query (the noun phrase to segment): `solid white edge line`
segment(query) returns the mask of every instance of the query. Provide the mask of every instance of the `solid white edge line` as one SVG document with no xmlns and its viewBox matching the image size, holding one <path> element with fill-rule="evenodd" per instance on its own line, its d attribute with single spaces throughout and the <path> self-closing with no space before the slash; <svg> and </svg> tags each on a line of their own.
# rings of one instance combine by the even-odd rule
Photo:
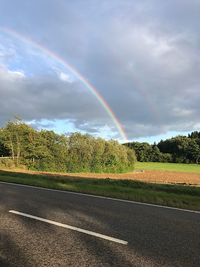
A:
<svg viewBox="0 0 200 267">
<path fill-rule="evenodd" d="M 28 188 L 32 188 L 38 190 L 44 190 L 49 191 L 62 193 L 69 194 L 77 195 L 81 196 L 90 197 L 96 198 L 109 200 L 116 201 L 133 204 L 147 206 L 153 207 L 179 211 L 192 213 L 199 214 L 200 214 L 200 211 L 191 210 L 178 208 L 174 207 L 167 206 L 147 203 L 145 202 L 139 202 L 130 200 L 118 199 L 119 198 L 106 197 L 102 196 L 76 192 L 68 191 L 53 189 L 41 187 L 36 186 L 19 184 L 15 183 L 3 182 L 0 181 L 0 184 L 4 184 L 14 186 L 16 186 Z"/>
<path fill-rule="evenodd" d="M 46 223 L 61 227 L 75 231 L 89 235 L 93 236 L 110 241 L 121 244 L 126 245 L 128 244 L 128 242 L 123 240 L 119 239 L 109 236 L 101 234 L 91 231 L 80 228 L 65 224 L 54 221 L 39 217 L 28 214 L 21 212 L 13 210 L 9 210 L 9 214 L 10 213 L 18 215 L 29 218 Z"/>
</svg>

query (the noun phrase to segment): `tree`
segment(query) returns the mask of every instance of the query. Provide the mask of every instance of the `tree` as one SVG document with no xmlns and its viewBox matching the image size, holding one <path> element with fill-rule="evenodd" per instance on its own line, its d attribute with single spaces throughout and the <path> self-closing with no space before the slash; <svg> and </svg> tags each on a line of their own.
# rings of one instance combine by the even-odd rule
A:
<svg viewBox="0 0 200 267">
<path fill-rule="evenodd" d="M 194 139 L 190 139 L 189 145 L 188 146 L 188 150 L 187 152 L 189 161 L 192 163 L 196 163 L 198 164 L 200 160 L 200 147 L 196 140 Z"/>
<path fill-rule="evenodd" d="M 4 142 L 5 138 L 5 133 L 2 128 L 1 130 L 0 128 L 0 157 L 6 157 L 10 156 L 10 152 L 8 148 L 6 146 Z"/>
<path fill-rule="evenodd" d="M 31 169 L 46 171 L 55 171 L 64 172 L 68 171 L 73 172 L 87 172 L 91 171 L 96 172 L 121 172 L 129 170 L 133 170 L 135 159 L 134 151 L 124 146 L 113 140 L 109 141 L 106 141 L 100 138 L 95 138 L 89 135 L 83 135 L 79 133 L 75 133 L 68 137 L 64 135 L 59 135 L 52 131 L 43 130 L 39 131 L 34 129 L 17 118 L 16 120 L 7 123 L 6 127 L 1 129 L 0 134 L 0 148 L 2 153 L 11 155 L 13 162 L 17 165 L 22 164 Z"/>
</svg>

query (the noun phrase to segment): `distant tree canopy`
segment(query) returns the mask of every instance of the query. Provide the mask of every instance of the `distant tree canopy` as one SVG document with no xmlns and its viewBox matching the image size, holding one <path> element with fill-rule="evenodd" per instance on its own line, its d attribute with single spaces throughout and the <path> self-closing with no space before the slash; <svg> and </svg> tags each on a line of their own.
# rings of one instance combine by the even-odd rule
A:
<svg viewBox="0 0 200 267">
<path fill-rule="evenodd" d="M 113 140 L 109 141 L 106 141 L 100 138 L 95 138 L 89 135 L 85 135 L 78 133 L 74 133 L 68 137 L 64 135 L 59 135 L 52 131 L 43 130 L 39 131 L 34 129 L 17 118 L 15 121 L 8 122 L 6 126 L 0 129 L 0 157 L 8 157 L 17 165 L 24 165 L 28 167 L 26 168 L 44 171 L 73 172 L 122 172 L 130 170 L 133 170 L 136 158 L 133 150 L 126 147 Z"/>
<path fill-rule="evenodd" d="M 149 145 L 151 144 L 145 143 L 134 142 L 126 143 L 125 145 L 134 150 L 138 161 L 146 162 L 148 161 L 155 162 L 153 161 L 162 162 L 187 163 L 200 163 L 200 132 L 196 131 L 186 136 L 177 136 L 166 140 L 162 140 L 157 144 Z"/>
<path fill-rule="evenodd" d="M 136 157 L 138 161 L 143 162 L 171 162 L 172 160 L 171 154 L 169 153 L 163 153 L 161 152 L 156 144 L 150 145 L 149 143 L 143 142 L 142 143 L 138 142 L 131 142 L 126 144 L 124 144 L 135 151 Z"/>
</svg>

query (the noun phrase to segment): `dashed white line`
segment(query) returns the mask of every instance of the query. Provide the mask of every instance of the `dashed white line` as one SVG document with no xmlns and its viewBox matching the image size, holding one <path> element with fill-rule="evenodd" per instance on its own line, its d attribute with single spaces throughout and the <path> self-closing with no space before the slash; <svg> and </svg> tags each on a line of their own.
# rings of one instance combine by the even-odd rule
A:
<svg viewBox="0 0 200 267">
<path fill-rule="evenodd" d="M 127 245 L 128 243 L 129 242 L 119 239 L 109 236 L 98 233 L 91 231 L 90 231 L 80 228 L 65 224 L 54 221 L 39 217 L 28 214 L 21 212 L 13 210 L 9 210 L 10 213 L 18 215 L 29 218 L 39 221 L 43 222 L 57 226 L 65 228 L 82 233 L 93 236 L 110 241 L 124 245 Z"/>
</svg>

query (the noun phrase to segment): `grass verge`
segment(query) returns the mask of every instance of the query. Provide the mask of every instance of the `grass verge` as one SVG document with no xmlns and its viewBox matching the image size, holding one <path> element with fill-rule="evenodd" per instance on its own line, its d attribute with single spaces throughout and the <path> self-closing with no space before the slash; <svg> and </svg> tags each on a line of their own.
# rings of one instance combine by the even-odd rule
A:
<svg viewBox="0 0 200 267">
<path fill-rule="evenodd" d="M 9 171 L 0 171 L 0 181 L 30 185 L 53 189 L 63 190 L 86 193 L 97 195 L 110 197 L 122 199 L 131 200 L 150 203 L 175 207 L 187 209 L 200 210 L 200 188 L 196 187 L 179 185 L 168 185 L 148 183 L 136 181 L 126 180 L 102 179 L 97 179 L 73 177 L 68 177 L 41 175 L 30 174 L 13 172 Z"/>
</svg>

